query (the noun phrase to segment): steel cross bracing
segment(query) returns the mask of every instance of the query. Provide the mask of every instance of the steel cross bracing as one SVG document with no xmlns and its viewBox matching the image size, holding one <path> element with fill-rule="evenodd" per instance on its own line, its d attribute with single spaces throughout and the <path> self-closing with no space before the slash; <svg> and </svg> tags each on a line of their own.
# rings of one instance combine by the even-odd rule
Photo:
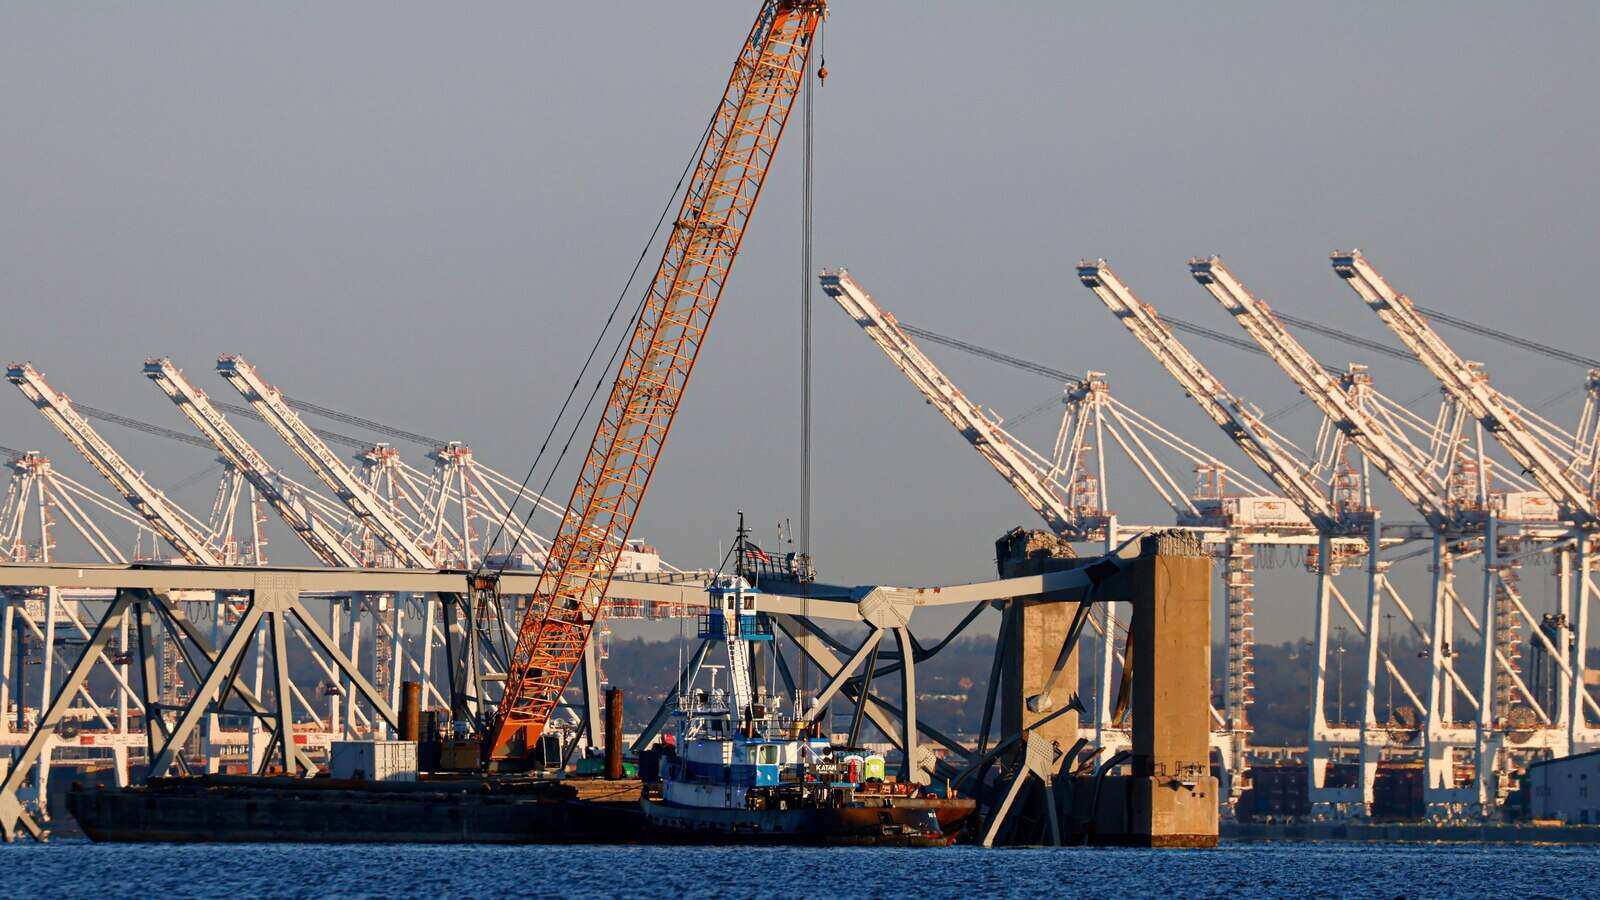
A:
<svg viewBox="0 0 1600 900">
<path fill-rule="evenodd" d="M 1322 532 L 1337 533 L 1359 530 L 1359 523 L 1350 522 L 1347 509 L 1318 483 L 1309 466 L 1283 444 L 1256 412 L 1247 408 L 1179 341 L 1152 308 L 1140 301 L 1103 260 L 1080 262 L 1078 276 L 1146 348 L 1235 445 L 1249 457 Z"/>
<path fill-rule="evenodd" d="M 166 541 L 191 564 L 217 565 L 223 562 L 216 548 L 209 544 L 189 517 L 152 486 L 113 449 L 73 407 L 70 399 L 52 388 L 31 364 L 21 363 L 8 366 L 7 377 L 74 446 L 84 457 L 150 525 Z"/>
<path fill-rule="evenodd" d="M 144 374 L 166 394 L 205 437 L 211 440 L 235 470 L 243 474 L 289 528 L 323 564 L 338 567 L 360 567 L 364 562 L 335 532 L 304 505 L 297 496 L 287 493 L 285 481 L 260 452 L 255 449 L 169 359 L 153 358 L 145 361 Z M 390 677 L 395 662 L 404 607 L 399 604 L 387 611 L 390 598 L 361 597 L 357 600 L 370 613 L 374 626 L 375 681 L 396 703 L 399 679 Z M 431 643 L 436 633 L 431 616 L 425 623 L 423 640 Z"/>
<path fill-rule="evenodd" d="M 7 450 L 12 475 L 0 513 L 0 561 L 49 563 L 55 558 L 57 513 L 104 562 L 121 563 L 127 561 L 104 530 L 90 517 L 90 510 L 107 513 L 139 528 L 149 529 L 144 520 L 127 512 L 122 505 L 55 472 L 47 458 L 38 453 Z M 0 589 L 3 617 L 0 621 L 0 746 L 15 747 L 31 730 L 25 719 L 27 686 L 37 683 L 42 705 L 49 703 L 75 630 L 79 639 L 89 638 L 79 614 L 80 597 L 98 592 L 75 591 L 71 597 L 53 587 Z M 129 696 L 126 663 L 119 667 L 106 660 L 105 671 L 118 686 L 116 704 L 99 704 L 84 685 L 76 692 L 104 732 L 94 739 L 114 749 L 116 774 L 125 780 L 128 743 L 138 735 L 128 736 L 126 727 Z M 47 803 L 54 745 L 46 743 L 32 767 L 35 800 L 42 807 Z M 23 678 L 24 671 L 36 662 L 34 678 Z"/>
<path fill-rule="evenodd" d="M 1417 356 L 1440 383 L 1469 411 L 1520 466 L 1580 525 L 1596 522 L 1596 500 L 1542 441 L 1533 434 L 1529 425 L 1500 392 L 1491 386 L 1481 370 L 1461 357 L 1437 335 L 1407 297 L 1394 290 L 1359 251 L 1335 252 L 1331 258 L 1334 270 Z"/>
<path fill-rule="evenodd" d="M 391 707 L 374 689 L 288 584 L 259 570 L 245 570 L 242 577 L 255 583 L 238 619 L 219 642 L 220 622 L 214 624 L 212 641 L 184 614 L 183 605 L 163 590 L 117 590 L 92 632 L 73 616 L 68 617 L 86 644 L 82 653 L 68 669 L 57 693 L 44 692 L 38 723 L 22 741 L 15 765 L 0 784 L 0 836 L 11 842 L 21 831 L 42 838 L 41 823 L 24 809 L 19 792 L 26 774 L 36 766 L 47 767 L 52 749 L 59 744 L 58 726 L 68 721 L 80 699 L 106 730 L 92 733 L 90 746 L 114 751 L 120 778 L 125 778 L 127 755 L 134 750 L 144 751 L 153 777 L 176 765 L 193 772 L 182 756 L 189 737 L 202 733 L 210 753 L 211 724 L 224 701 L 243 702 L 245 709 L 234 714 L 274 724 L 269 743 L 264 747 L 251 740 L 251 756 L 266 762 L 266 749 L 273 748 L 286 773 L 316 771 L 300 740 L 328 736 L 294 730 L 293 703 L 306 703 L 287 670 L 286 636 L 296 634 L 349 680 L 390 727 L 396 722 Z M 156 647 L 171 642 L 198 687 L 185 703 L 156 694 L 158 658 Z M 275 685 L 270 705 L 261 698 L 259 649 L 255 687 L 244 684 L 241 662 L 249 646 L 264 639 L 256 625 L 268 623 Z M 114 722 L 87 691 L 88 677 L 99 666 L 108 667 L 123 692 Z M 143 734 L 128 728 L 129 694 L 142 712 Z M 142 674 L 143 691 L 132 691 L 127 676 L 131 656 Z M 196 567 L 164 567 L 172 573 L 200 574 Z M 42 774 L 35 784 L 42 806 L 44 783 Z"/>
<path fill-rule="evenodd" d="M 505 758 L 513 732 L 532 737 L 541 730 L 581 660 L 603 598 L 671 426 L 799 90 L 815 32 L 827 9 L 822 0 L 768 0 L 763 5 L 738 57 L 704 143 L 659 265 L 624 353 L 622 364 L 552 547 L 540 587 L 522 623 L 492 744 L 492 756 Z"/>
<path fill-rule="evenodd" d="M 86 683 L 57 691 L 58 681 L 73 661 L 67 651 L 77 642 L 91 639 L 82 617 L 86 603 L 109 599 L 109 591 L 41 587 L 0 589 L 3 623 L 0 627 L 0 694 L 0 746 L 19 748 L 35 741 L 41 725 L 26 718 L 29 688 L 38 694 L 40 715 L 55 697 L 71 708 L 79 734 L 63 737 L 46 728 L 32 763 L 18 766 L 24 773 L 31 769 L 32 799 L 42 811 L 48 804 L 48 785 L 57 747 L 70 747 L 74 756 L 85 746 L 112 753 L 113 771 L 120 785 L 128 782 L 130 751 L 145 748 L 145 736 L 129 729 L 130 689 L 127 628 L 121 629 L 117 658 L 100 657 L 102 679 L 109 677 L 115 696 L 114 702 L 99 701 Z M 16 454 L 10 463 L 13 473 L 0 519 L 3 541 L 0 558 L 15 563 L 49 563 L 54 557 L 58 514 L 104 562 L 125 563 L 126 558 L 90 513 L 108 514 L 154 536 L 147 523 L 113 501 L 54 471 L 47 458 L 35 452 Z M 158 658 L 158 666 L 146 673 L 148 693 L 169 702 L 178 679 L 176 647 L 169 636 L 143 644 Z M 212 723 L 207 723 L 204 740 L 209 750 L 213 735 Z M 25 669 L 38 664 L 34 677 L 23 678 Z M 28 535 L 29 522 L 37 523 L 36 535 Z M 154 672 L 158 687 L 149 685 L 150 672 Z"/>
<path fill-rule="evenodd" d="M 1573 431 L 1572 452 L 1572 470 L 1577 478 L 1581 478 L 1591 495 L 1600 492 L 1600 368 L 1588 371 L 1584 386 L 1585 401 L 1577 425 Z"/>
</svg>

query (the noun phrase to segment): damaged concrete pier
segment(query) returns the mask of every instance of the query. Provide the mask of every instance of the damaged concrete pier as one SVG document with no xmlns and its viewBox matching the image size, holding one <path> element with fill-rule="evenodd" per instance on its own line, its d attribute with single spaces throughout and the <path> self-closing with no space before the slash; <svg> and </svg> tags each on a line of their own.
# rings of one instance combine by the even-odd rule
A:
<svg viewBox="0 0 1600 900">
<path fill-rule="evenodd" d="M 1011 786 L 991 808 L 984 841 L 1114 844 L 1153 847 L 1215 847 L 1218 834 L 1218 783 L 1209 768 L 1209 709 L 1211 568 L 1209 557 L 1196 539 L 1178 530 L 1142 537 L 1138 558 L 1071 597 L 1044 595 L 1017 600 L 1008 612 L 1010 650 L 1003 671 L 1003 720 L 1029 729 L 1011 764 Z M 1113 753 L 1085 753 L 1092 732 L 1079 733 L 1075 710 L 1055 711 L 1070 691 L 1055 673 L 1077 671 L 1075 622 L 1082 606 L 1121 602 L 1131 608 L 1123 661 L 1132 674 L 1122 680 L 1131 692 L 1131 749 Z M 999 541 L 1001 573 L 1009 576 L 1095 567 L 1097 560 L 1078 560 L 1048 545 L 1049 535 L 1027 535 L 1017 531 Z M 1012 803 L 1031 780 L 1033 787 L 1027 799 L 1013 808 Z M 1004 822 L 1014 808 L 1020 823 Z"/>
</svg>

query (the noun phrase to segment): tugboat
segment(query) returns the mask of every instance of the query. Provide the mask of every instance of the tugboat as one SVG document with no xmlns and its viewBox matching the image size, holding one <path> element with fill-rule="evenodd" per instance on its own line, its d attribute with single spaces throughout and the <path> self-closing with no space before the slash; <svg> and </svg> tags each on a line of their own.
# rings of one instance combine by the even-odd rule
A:
<svg viewBox="0 0 1600 900">
<path fill-rule="evenodd" d="M 803 697 L 795 696 L 791 714 L 783 711 L 783 697 L 754 683 L 752 657 L 756 647 L 771 647 L 771 628 L 756 612 L 757 592 L 746 569 L 747 555 L 763 553 L 750 545 L 742 514 L 734 551 L 735 573 L 718 576 L 709 589 L 712 600 L 699 625 L 699 638 L 722 641 L 726 651 L 726 686 L 716 683 L 723 666 L 702 666 L 710 682 L 704 687 L 683 684 L 671 728 L 674 739 L 660 764 L 659 783 L 648 785 L 640 801 L 654 838 L 668 843 L 781 843 L 912 846 L 941 846 L 953 842 L 974 808 L 974 801 L 926 795 L 920 785 L 886 779 L 884 757 L 833 746 L 816 721 L 802 714 Z"/>
</svg>

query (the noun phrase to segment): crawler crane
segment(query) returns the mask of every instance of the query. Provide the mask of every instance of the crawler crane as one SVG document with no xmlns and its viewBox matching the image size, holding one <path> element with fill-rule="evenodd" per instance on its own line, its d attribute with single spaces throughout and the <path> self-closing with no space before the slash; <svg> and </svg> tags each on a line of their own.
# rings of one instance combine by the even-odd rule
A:
<svg viewBox="0 0 1600 900">
<path fill-rule="evenodd" d="M 804 84 L 813 38 L 827 11 L 823 0 L 765 0 L 738 56 L 704 142 L 660 261 L 623 352 L 622 362 L 550 551 L 535 595 L 527 607 L 508 666 L 506 687 L 488 742 L 490 763 L 512 767 L 539 736 L 578 667 L 602 609 L 602 603 L 677 412 L 793 106 Z"/>
</svg>

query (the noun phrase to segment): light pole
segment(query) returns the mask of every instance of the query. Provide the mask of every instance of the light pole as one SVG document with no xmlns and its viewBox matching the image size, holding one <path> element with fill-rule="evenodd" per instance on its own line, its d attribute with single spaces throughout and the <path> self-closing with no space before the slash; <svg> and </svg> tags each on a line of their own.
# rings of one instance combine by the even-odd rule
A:
<svg viewBox="0 0 1600 900">
<path fill-rule="evenodd" d="M 1337 659 L 1337 710 L 1336 723 L 1342 726 L 1344 721 L 1343 687 L 1344 689 L 1343 662 L 1346 650 L 1345 643 L 1345 626 L 1339 626 L 1337 630 L 1338 636 Z"/>
<path fill-rule="evenodd" d="M 1385 626 L 1384 636 L 1386 645 L 1385 650 L 1386 657 L 1392 662 L 1394 658 L 1392 650 L 1393 639 L 1392 622 L 1395 615 L 1391 612 L 1384 612 Z M 1389 672 L 1387 680 L 1386 720 L 1389 724 L 1394 724 L 1394 672 Z"/>
</svg>

